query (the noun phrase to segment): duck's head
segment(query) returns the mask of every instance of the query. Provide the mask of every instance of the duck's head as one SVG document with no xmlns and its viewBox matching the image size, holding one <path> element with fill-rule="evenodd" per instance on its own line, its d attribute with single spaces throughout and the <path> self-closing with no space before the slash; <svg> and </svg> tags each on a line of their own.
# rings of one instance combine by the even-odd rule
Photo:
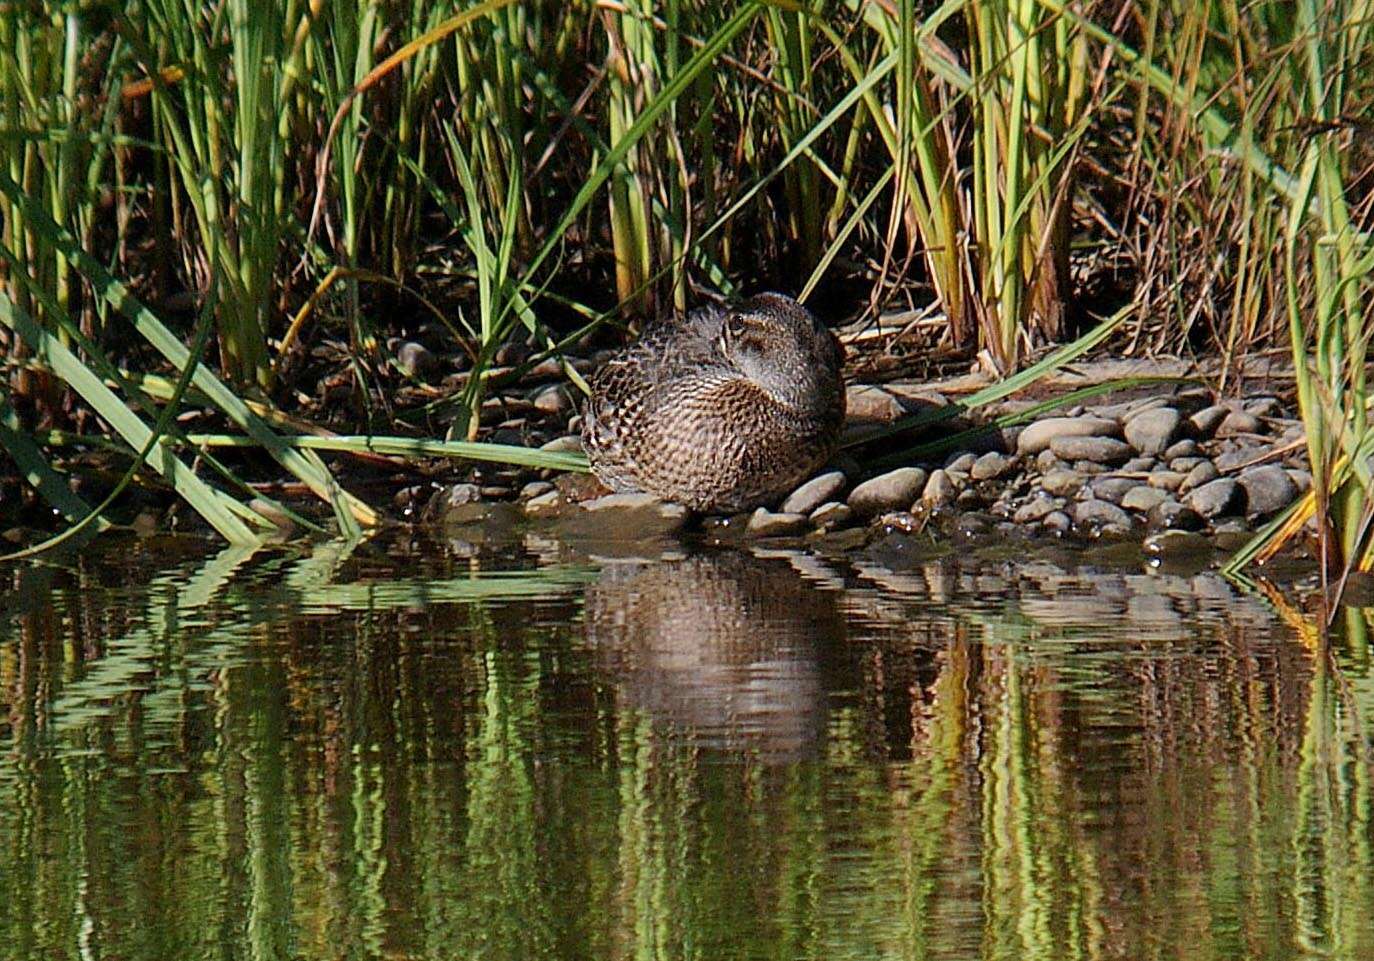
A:
<svg viewBox="0 0 1374 961">
<path fill-rule="evenodd" d="M 840 374 L 843 351 L 837 339 L 811 312 L 791 298 L 778 293 L 766 293 L 752 297 L 729 310 L 721 320 L 719 347 L 728 362 L 782 405 L 799 412 L 818 414 L 831 410 L 843 392 Z"/>
</svg>

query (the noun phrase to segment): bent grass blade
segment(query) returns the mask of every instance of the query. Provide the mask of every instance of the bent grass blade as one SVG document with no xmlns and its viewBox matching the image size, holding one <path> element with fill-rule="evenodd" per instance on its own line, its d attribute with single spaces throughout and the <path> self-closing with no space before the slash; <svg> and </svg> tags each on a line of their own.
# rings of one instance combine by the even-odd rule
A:
<svg viewBox="0 0 1374 961">
<path fill-rule="evenodd" d="M 1128 304 L 1106 319 L 1082 337 L 1053 351 L 1036 363 L 1011 376 L 974 393 L 964 400 L 932 411 L 926 411 L 894 421 L 845 442 L 844 447 L 853 447 L 920 427 L 930 426 L 953 418 L 964 412 L 998 401 L 1032 385 L 1041 378 L 1071 363 L 1105 340 L 1131 313 L 1133 306 Z"/>
<path fill-rule="evenodd" d="M 114 428 L 134 450 L 140 451 L 152 444 L 148 463 L 171 483 L 178 494 L 229 542 L 236 544 L 255 544 L 260 538 L 244 524 L 230 504 L 232 498 L 206 484 L 175 455 L 166 437 L 157 437 L 144 421 L 139 417 L 62 343 L 15 306 L 5 294 L 0 294 L 0 322 L 14 331 L 29 344 L 39 358 L 46 363 Z"/>
<path fill-rule="evenodd" d="M 80 245 L 73 236 L 50 219 L 43 210 L 36 208 L 22 190 L 4 171 L 0 169 L 0 193 L 24 210 L 30 225 L 45 241 L 64 253 L 91 285 L 95 293 L 127 318 L 141 335 L 180 372 L 190 360 L 190 351 L 149 309 Z M 281 443 L 279 435 L 218 377 L 203 364 L 197 364 L 191 381 L 228 419 L 253 437 L 264 450 L 319 497 L 334 507 L 336 514 L 349 513 L 363 526 L 375 526 L 380 520 L 372 507 L 340 488 L 319 456 Z"/>
<path fill-rule="evenodd" d="M 4 396 L 0 394 L 0 445 L 10 454 L 28 482 L 39 492 L 42 497 L 68 520 L 74 523 L 92 512 L 90 505 L 69 487 L 65 477 L 47 462 L 38 446 L 21 430 L 17 415 Z M 102 517 L 95 522 L 102 530 L 110 526 L 108 520 Z"/>
<path fill-rule="evenodd" d="M 324 450 L 338 452 L 378 454 L 409 457 L 441 457 L 499 463 L 547 470 L 586 473 L 590 470 L 585 454 L 576 452 L 546 451 L 512 445 L 463 441 L 447 441 L 384 435 L 280 435 L 279 439 L 287 445 L 304 450 Z M 242 436 L 215 434 L 190 434 L 187 439 L 195 445 L 208 447 L 258 447 L 254 439 Z"/>
</svg>

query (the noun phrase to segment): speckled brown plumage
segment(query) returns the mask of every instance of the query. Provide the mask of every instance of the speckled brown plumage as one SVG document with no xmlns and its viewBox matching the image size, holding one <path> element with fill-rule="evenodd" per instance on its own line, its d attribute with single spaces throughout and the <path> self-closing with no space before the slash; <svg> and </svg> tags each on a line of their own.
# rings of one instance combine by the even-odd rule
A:
<svg viewBox="0 0 1374 961">
<path fill-rule="evenodd" d="M 592 395 L 584 411 L 582 436 L 594 473 L 615 491 L 645 491 L 703 512 L 730 513 L 769 503 L 788 492 L 834 453 L 844 415 L 844 390 L 840 375 L 842 351 L 836 339 L 804 308 L 784 295 L 763 293 L 727 311 L 716 309 L 699 310 L 678 323 L 661 323 L 602 366 L 591 379 Z"/>
</svg>

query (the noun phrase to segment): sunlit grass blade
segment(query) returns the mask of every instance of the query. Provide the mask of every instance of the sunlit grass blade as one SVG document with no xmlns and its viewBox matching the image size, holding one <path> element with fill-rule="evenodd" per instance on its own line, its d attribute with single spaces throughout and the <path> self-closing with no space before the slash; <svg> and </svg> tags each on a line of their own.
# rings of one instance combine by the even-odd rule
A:
<svg viewBox="0 0 1374 961">
<path fill-rule="evenodd" d="M 1297 179 L 1253 141 L 1250 131 L 1236 127 L 1204 93 L 1192 91 L 1179 83 L 1170 72 L 1149 61 L 1123 40 L 1058 0 L 1034 0 L 1038 4 L 1069 20 L 1095 41 L 1110 46 L 1117 56 L 1144 82 L 1188 113 L 1208 136 L 1215 149 L 1230 155 L 1250 167 L 1267 183 L 1291 200 L 1297 193 Z"/>
<path fill-rule="evenodd" d="M 1369 14 L 1358 5 L 1337 4 L 1320 12 L 1312 0 L 1296 3 L 1293 55 L 1285 62 L 1302 115 L 1324 127 L 1299 142 L 1301 162 L 1287 205 L 1283 243 L 1284 295 L 1300 412 L 1305 426 L 1313 486 L 1300 506 L 1290 511 L 1285 523 L 1271 524 L 1249 545 L 1235 563 L 1264 560 L 1298 532 L 1296 525 L 1314 519 L 1322 589 L 1331 603 L 1351 570 L 1362 568 L 1374 554 L 1370 536 L 1371 507 L 1374 503 L 1374 479 L 1367 459 L 1374 450 L 1374 433 L 1368 424 L 1367 365 L 1369 342 L 1367 301 L 1374 279 L 1374 252 L 1368 235 L 1359 231 L 1348 197 L 1348 158 L 1329 131 L 1358 107 L 1346 100 L 1363 66 L 1363 54 L 1356 54 L 1337 39 L 1347 29 L 1363 30 Z M 1335 33 L 1327 28 L 1332 18 L 1341 29 Z"/>
<path fill-rule="evenodd" d="M 180 374 L 142 447 L 137 449 L 132 462 L 100 503 L 91 508 L 87 514 L 76 519 L 71 526 L 48 538 L 8 555 L 6 559 L 37 556 L 64 544 L 72 543 L 90 529 L 100 529 L 105 523 L 105 513 L 123 494 L 155 449 L 174 429 L 174 424 L 189 386 L 194 368 L 204 355 L 213 327 L 213 311 L 207 306 L 198 317 L 190 349 L 191 362 Z M 45 292 L 35 290 L 49 310 L 60 331 L 76 342 L 99 371 L 112 371 L 113 366 L 98 348 L 73 326 L 60 304 L 50 302 Z M 225 506 L 251 524 L 263 524 L 262 518 L 249 507 L 226 495 Z M 206 458 L 209 463 L 242 487 L 240 482 L 212 458 Z M 117 379 L 127 392 L 133 389 Z"/>
<path fill-rule="evenodd" d="M 484 442 L 448 441 L 380 435 L 278 435 L 281 442 L 300 449 L 379 454 L 412 457 L 441 457 L 507 464 L 532 468 L 586 473 L 589 469 L 585 455 L 579 452 L 545 451 L 535 448 Z M 257 447 L 256 439 L 242 436 L 217 434 L 190 434 L 187 439 L 192 443 L 209 447 Z"/>
<path fill-rule="evenodd" d="M 328 178 L 330 151 L 338 129 L 354 100 L 419 52 L 446 38 L 470 22 L 510 4 L 515 0 L 488 0 L 449 18 L 415 39 L 408 42 L 369 72 L 341 101 L 331 122 L 316 163 L 316 189 L 306 233 L 305 246 L 308 250 L 320 217 Z"/>
<path fill-rule="evenodd" d="M 1228 576 L 1238 575 L 1253 563 L 1263 563 L 1274 556 L 1300 534 L 1305 524 L 1315 515 L 1316 501 L 1315 494 L 1311 490 L 1286 508 L 1257 531 L 1246 544 L 1232 555 L 1221 569 L 1221 573 Z"/>
<path fill-rule="evenodd" d="M 762 8 L 762 3 L 744 3 L 720 29 L 716 31 L 644 107 L 632 125 L 586 177 L 559 219 L 551 228 L 546 239 L 522 273 L 520 287 L 531 284 L 543 264 L 564 241 L 567 230 L 592 200 L 633 148 L 688 87 L 752 21 Z"/>
<path fill-rule="evenodd" d="M 1176 386 L 1200 383 L 1193 378 L 1143 376 L 1116 379 L 1067 392 L 1017 411 L 999 416 L 977 426 L 867 462 L 866 466 L 873 468 L 895 466 L 930 457 L 943 452 L 967 447 L 969 443 L 992 432 L 1030 422 L 1061 408 L 1100 398 L 1118 392 L 1165 385 Z M 963 409 L 970 409 L 961 404 L 955 404 Z"/>
<path fill-rule="evenodd" d="M 797 296 L 797 300 L 804 303 L 815 289 L 852 233 L 861 223 L 873 205 L 881 196 L 888 186 L 895 174 L 895 167 L 891 167 L 878 180 L 863 199 L 856 207 L 819 259 Z"/>
<path fill-rule="evenodd" d="M 180 497 L 231 543 L 255 543 L 259 538 L 243 522 L 230 504 L 231 498 L 207 485 L 176 456 L 166 438 L 160 438 L 69 350 L 57 338 L 40 327 L 26 314 L 16 308 L 6 295 L 0 294 L 0 321 L 28 342 L 37 357 L 52 368 L 55 373 L 76 392 L 138 452 L 152 444 L 153 453 L 147 462 L 170 482 Z"/>
<path fill-rule="evenodd" d="M 51 221 L 43 211 L 34 209 L 18 186 L 0 169 L 0 191 L 27 214 L 34 230 L 55 248 L 64 252 L 97 294 L 128 319 L 137 331 L 179 371 L 184 370 L 190 359 L 190 350 L 147 307 L 80 246 L 70 234 Z M 360 524 L 371 526 L 378 522 L 377 512 L 357 498 L 341 490 L 317 455 L 301 452 L 280 443 L 275 432 L 251 410 L 246 402 L 203 364 L 198 364 L 190 382 L 235 424 L 252 436 L 268 454 L 335 508 L 336 514 L 350 513 Z"/>
</svg>

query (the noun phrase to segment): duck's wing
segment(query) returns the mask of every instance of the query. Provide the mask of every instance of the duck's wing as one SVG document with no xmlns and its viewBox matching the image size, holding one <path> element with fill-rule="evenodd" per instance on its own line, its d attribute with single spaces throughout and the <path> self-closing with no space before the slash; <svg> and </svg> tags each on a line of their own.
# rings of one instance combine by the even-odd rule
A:
<svg viewBox="0 0 1374 961">
<path fill-rule="evenodd" d="M 582 441 L 597 477 L 615 490 L 637 490 L 638 457 L 643 435 L 661 410 L 663 390 L 681 377 L 674 362 L 667 359 L 661 337 L 650 332 L 635 344 L 606 360 L 590 377 L 591 395 L 583 406 Z"/>
</svg>

